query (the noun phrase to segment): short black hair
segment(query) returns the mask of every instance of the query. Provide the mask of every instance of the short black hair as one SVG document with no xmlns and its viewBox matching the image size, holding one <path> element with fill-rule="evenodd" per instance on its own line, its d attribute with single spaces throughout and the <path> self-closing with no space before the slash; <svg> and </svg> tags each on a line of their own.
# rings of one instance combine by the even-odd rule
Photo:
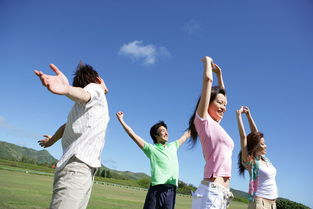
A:
<svg viewBox="0 0 313 209">
<path fill-rule="evenodd" d="M 164 127 L 167 129 L 167 126 L 164 121 L 159 121 L 159 122 L 153 125 L 150 130 L 150 135 L 153 140 L 154 144 L 158 143 L 156 137 L 158 135 L 158 131 L 157 131 L 159 127 L 163 126 Z"/>
<path fill-rule="evenodd" d="M 92 83 L 97 83 L 97 79 L 99 76 L 99 74 L 97 72 L 91 65 L 85 64 L 81 61 L 80 62 L 78 65 L 74 74 L 73 85 L 75 87 L 79 87 L 83 88 L 89 84 Z"/>
</svg>

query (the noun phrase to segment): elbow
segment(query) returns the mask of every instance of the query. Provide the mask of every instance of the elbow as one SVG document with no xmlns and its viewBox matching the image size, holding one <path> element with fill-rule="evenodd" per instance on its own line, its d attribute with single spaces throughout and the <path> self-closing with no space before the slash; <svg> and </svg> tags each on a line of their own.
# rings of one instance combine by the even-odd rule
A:
<svg viewBox="0 0 313 209">
<path fill-rule="evenodd" d="M 207 77 L 205 77 L 204 80 L 204 82 L 213 83 L 213 78 Z"/>
</svg>

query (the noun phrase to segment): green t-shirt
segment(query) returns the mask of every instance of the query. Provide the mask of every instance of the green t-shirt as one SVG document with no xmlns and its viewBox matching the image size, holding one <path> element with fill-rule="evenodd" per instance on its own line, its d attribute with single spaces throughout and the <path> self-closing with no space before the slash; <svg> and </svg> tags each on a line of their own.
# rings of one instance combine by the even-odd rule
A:
<svg viewBox="0 0 313 209">
<path fill-rule="evenodd" d="M 168 143 L 164 146 L 161 144 L 153 144 L 145 143 L 145 144 L 142 150 L 150 160 L 151 174 L 151 182 L 152 186 L 160 184 L 170 184 L 178 186 L 179 166 L 178 162 L 177 151 L 179 147 L 179 141 L 173 141 L 175 142 Z"/>
</svg>

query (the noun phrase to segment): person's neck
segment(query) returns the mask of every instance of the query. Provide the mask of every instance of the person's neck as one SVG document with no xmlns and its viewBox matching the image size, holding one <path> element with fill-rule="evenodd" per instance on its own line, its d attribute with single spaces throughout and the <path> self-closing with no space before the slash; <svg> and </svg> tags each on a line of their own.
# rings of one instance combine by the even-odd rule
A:
<svg viewBox="0 0 313 209">
<path fill-rule="evenodd" d="M 158 142 L 158 144 L 165 146 L 166 144 L 166 142 Z"/>
</svg>

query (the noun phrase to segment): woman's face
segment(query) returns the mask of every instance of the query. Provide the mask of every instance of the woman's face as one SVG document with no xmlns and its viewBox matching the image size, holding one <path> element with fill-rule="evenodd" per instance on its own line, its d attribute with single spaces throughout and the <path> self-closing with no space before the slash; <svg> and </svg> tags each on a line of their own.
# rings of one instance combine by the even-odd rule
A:
<svg viewBox="0 0 313 209">
<path fill-rule="evenodd" d="M 222 120 L 223 116 L 226 111 L 227 99 L 223 94 L 219 93 L 214 100 L 210 103 L 209 107 L 208 112 L 211 117 L 214 120 L 218 122 L 218 121 Z"/>
<path fill-rule="evenodd" d="M 261 156 L 266 154 L 266 146 L 263 136 L 260 141 L 260 143 L 256 153 L 258 155 L 256 156 Z"/>
</svg>

